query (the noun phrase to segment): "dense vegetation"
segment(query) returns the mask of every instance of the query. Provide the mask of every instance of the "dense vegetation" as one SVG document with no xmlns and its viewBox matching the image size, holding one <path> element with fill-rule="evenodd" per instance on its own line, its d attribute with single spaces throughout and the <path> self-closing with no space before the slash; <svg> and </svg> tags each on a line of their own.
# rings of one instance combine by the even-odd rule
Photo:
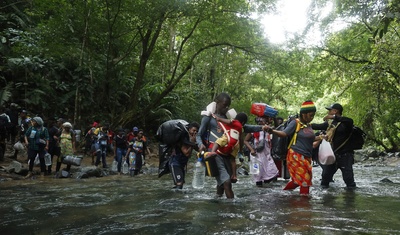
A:
<svg viewBox="0 0 400 235">
<path fill-rule="evenodd" d="M 254 13 L 274 12 L 277 0 L 151 0 L 78 0 L 3 0 L 0 7 L 0 96 L 1 106 L 14 101 L 34 114 L 38 113 L 49 118 L 56 116 L 68 117 L 79 127 L 83 128 L 94 120 L 111 123 L 113 127 L 138 125 L 154 131 L 161 122 L 171 118 L 179 118 L 199 121 L 201 110 L 221 91 L 229 92 L 233 99 L 232 106 L 238 111 L 249 112 L 251 103 L 257 101 L 268 103 L 277 108 L 283 117 L 297 112 L 301 102 L 307 99 L 313 99 L 319 108 L 317 122 L 326 113 L 323 107 L 333 102 L 343 103 L 346 115 L 351 117 L 367 132 L 370 142 L 388 151 L 398 151 L 400 143 L 400 89 L 400 37 L 399 32 L 400 4 L 398 0 L 368 0 L 360 1 L 338 0 L 315 0 L 309 12 L 309 29 L 318 27 L 325 37 L 324 43 L 319 46 L 308 47 L 302 35 L 285 45 L 272 45 L 264 36 L 259 22 L 253 17 Z M 339 20 L 347 21 L 347 28 L 330 34 L 329 28 Z M 329 15 L 321 16 L 320 10 L 333 3 L 333 9 Z"/>
</svg>

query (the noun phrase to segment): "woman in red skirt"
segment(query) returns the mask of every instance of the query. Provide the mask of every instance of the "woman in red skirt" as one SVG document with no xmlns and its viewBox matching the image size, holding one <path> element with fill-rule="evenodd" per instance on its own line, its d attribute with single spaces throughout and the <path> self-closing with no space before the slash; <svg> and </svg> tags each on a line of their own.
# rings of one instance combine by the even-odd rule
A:
<svg viewBox="0 0 400 235">
<path fill-rule="evenodd" d="M 286 128 L 282 131 L 275 130 L 271 128 L 267 131 L 280 137 L 285 137 L 290 136 L 290 142 L 286 159 L 287 159 L 287 166 L 291 176 L 291 180 L 283 190 L 289 190 L 294 189 L 300 186 L 300 195 L 309 196 L 309 188 L 312 184 L 312 160 L 311 162 L 313 145 L 314 140 L 320 137 L 316 137 L 310 123 L 314 118 L 316 111 L 316 107 L 312 101 L 306 101 L 301 105 L 300 112 L 300 117 L 290 122 Z"/>
</svg>

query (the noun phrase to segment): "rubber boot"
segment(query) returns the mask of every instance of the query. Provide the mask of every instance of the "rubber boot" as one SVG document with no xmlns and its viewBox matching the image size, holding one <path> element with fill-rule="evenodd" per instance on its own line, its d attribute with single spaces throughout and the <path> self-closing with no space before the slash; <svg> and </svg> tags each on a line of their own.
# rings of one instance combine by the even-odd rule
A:
<svg viewBox="0 0 400 235">
<path fill-rule="evenodd" d="M 298 185 L 292 181 L 290 181 L 283 190 L 292 190 L 298 187 L 300 185 Z"/>
<path fill-rule="evenodd" d="M 309 194 L 309 187 L 305 187 L 301 186 L 300 189 L 300 195 L 303 196 L 308 196 Z"/>
</svg>

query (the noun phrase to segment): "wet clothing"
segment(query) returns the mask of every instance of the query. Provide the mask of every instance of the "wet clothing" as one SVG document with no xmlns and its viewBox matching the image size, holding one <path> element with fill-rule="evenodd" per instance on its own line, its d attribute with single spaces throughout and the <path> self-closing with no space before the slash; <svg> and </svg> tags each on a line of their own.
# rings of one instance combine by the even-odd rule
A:
<svg viewBox="0 0 400 235">
<path fill-rule="evenodd" d="M 288 162 L 287 166 L 292 179 L 296 184 L 304 187 L 308 187 L 312 185 L 312 166 L 311 159 L 310 157 L 306 157 L 296 152 L 292 149 L 289 149 L 287 156 L 287 162 Z"/>
<path fill-rule="evenodd" d="M 336 162 L 330 165 L 321 166 L 323 170 L 322 173 L 321 187 L 329 187 L 329 184 L 332 180 L 334 175 L 339 168 L 341 170 L 343 179 L 347 187 L 352 188 L 356 187 L 356 183 L 354 181 L 353 165 L 354 163 L 354 152 L 351 147 L 352 143 L 348 141 L 344 144 L 343 144 L 349 137 L 353 127 L 353 120 L 350 118 L 342 116 L 336 116 L 331 123 L 327 121 L 321 124 L 312 124 L 312 128 L 316 130 L 327 130 L 331 126 L 337 126 L 332 139 L 332 148 L 335 154 Z"/>
<path fill-rule="evenodd" d="M 224 132 L 217 122 L 216 119 L 211 116 L 203 116 L 202 118 L 200 127 L 196 137 L 196 142 L 199 148 L 203 143 L 209 151 L 211 151 L 213 143 L 222 136 Z M 229 180 L 232 173 L 231 165 L 229 157 L 219 154 L 215 157 L 215 161 L 218 169 L 219 174 L 215 177 L 217 181 L 218 186 L 220 186 L 225 182 Z M 260 126 L 254 126 L 244 125 L 243 127 L 244 131 L 249 133 L 259 131 L 263 128 Z M 228 118 L 224 115 L 220 115 L 214 114 L 220 117 L 225 119 Z"/>
<path fill-rule="evenodd" d="M 312 166 L 311 162 L 313 147 L 313 143 L 315 139 L 315 135 L 310 125 L 306 125 L 302 123 L 299 119 L 295 119 L 297 120 L 289 123 L 287 127 L 283 130 L 287 135 L 291 136 L 292 144 L 289 149 L 286 157 L 287 165 L 291 178 L 291 180 L 288 184 L 285 189 L 293 189 L 292 185 L 299 185 L 302 187 L 308 187 L 312 185 Z M 303 191 L 308 190 L 303 188 L 302 192 Z"/>
<path fill-rule="evenodd" d="M 185 169 L 187 165 L 189 158 L 182 153 L 179 148 L 176 148 L 174 152 L 173 151 L 169 162 L 169 168 L 175 185 L 183 185 L 184 182 L 185 184 Z"/>
<path fill-rule="evenodd" d="M 217 181 L 217 185 L 219 186 L 223 185 L 226 181 L 230 180 L 233 172 L 232 171 L 231 157 L 230 156 L 226 156 L 220 155 L 218 154 L 215 158 L 217 168 L 218 168 L 219 175 L 215 177 Z"/>
</svg>

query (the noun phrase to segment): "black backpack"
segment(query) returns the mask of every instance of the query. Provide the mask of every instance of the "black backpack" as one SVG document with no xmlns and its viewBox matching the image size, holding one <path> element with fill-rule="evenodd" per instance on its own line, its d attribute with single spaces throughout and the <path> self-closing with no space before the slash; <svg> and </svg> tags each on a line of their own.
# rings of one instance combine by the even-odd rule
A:
<svg viewBox="0 0 400 235">
<path fill-rule="evenodd" d="M 177 119 L 175 120 L 170 120 L 165 122 L 160 125 L 157 131 L 155 138 L 162 143 L 159 146 L 159 163 L 158 178 L 170 172 L 169 167 L 169 161 L 171 156 L 171 152 L 174 146 L 185 138 L 189 138 L 189 133 L 187 128 L 189 124 L 186 120 Z"/>
<path fill-rule="evenodd" d="M 352 132 L 351 132 L 349 136 L 335 151 L 336 152 L 340 149 L 348 142 L 349 142 L 352 150 L 357 150 L 362 149 L 363 146 L 365 142 L 366 137 L 366 133 L 360 128 L 357 126 L 353 126 Z"/>
<path fill-rule="evenodd" d="M 155 138 L 162 143 L 166 145 L 174 145 L 176 144 L 185 138 L 189 138 L 189 133 L 187 128 L 189 124 L 187 121 L 179 119 L 175 119 L 177 120 L 170 120 L 165 122 L 160 125 L 157 131 Z"/>
<path fill-rule="evenodd" d="M 360 128 L 356 126 L 353 126 L 352 135 L 351 133 L 350 140 L 351 145 L 353 148 L 353 150 L 362 149 L 363 146 L 365 142 L 366 137 L 366 133 Z"/>
<path fill-rule="evenodd" d="M 280 137 L 276 135 L 273 135 L 272 140 L 272 151 L 271 149 L 272 157 L 276 160 L 282 160 L 286 159 L 286 157 L 288 150 L 288 146 L 291 140 L 292 136 Z M 275 128 L 275 130 L 282 131 L 286 128 L 291 121 L 295 120 L 297 116 L 290 116 L 287 121 Z"/>
</svg>

